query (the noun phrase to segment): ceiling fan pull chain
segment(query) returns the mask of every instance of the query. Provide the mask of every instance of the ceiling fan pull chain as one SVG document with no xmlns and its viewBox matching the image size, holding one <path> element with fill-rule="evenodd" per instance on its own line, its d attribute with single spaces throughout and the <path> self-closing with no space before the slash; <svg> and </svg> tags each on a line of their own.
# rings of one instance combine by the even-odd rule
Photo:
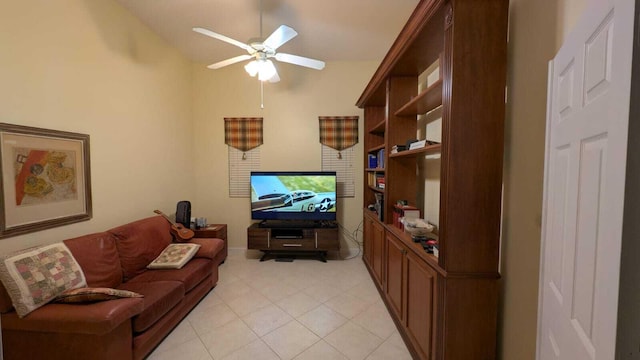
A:
<svg viewBox="0 0 640 360">
<path fill-rule="evenodd" d="M 264 109 L 264 86 L 263 88 L 264 83 L 263 81 L 259 81 L 261 89 L 260 88 L 261 96 L 261 109 Z"/>
</svg>

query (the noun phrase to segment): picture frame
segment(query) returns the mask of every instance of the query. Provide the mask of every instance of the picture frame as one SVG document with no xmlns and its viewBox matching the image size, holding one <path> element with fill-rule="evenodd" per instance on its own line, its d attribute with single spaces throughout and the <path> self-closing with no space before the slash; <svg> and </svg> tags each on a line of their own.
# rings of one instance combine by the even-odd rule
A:
<svg viewBox="0 0 640 360">
<path fill-rule="evenodd" d="M 92 218 L 90 163 L 90 135 L 77 133 L 2 123 L 0 125 L 0 207 L 3 211 L 0 215 L 0 239 L 88 220 Z"/>
</svg>

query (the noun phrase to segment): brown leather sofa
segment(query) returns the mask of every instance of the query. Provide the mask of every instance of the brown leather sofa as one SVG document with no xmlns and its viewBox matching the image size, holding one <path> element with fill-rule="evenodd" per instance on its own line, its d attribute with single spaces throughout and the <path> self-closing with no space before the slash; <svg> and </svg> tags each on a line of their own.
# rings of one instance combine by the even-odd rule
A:
<svg viewBox="0 0 640 360">
<path fill-rule="evenodd" d="M 98 233 L 83 236 L 64 241 L 83 270 L 89 287 L 106 287 L 133 291 L 142 294 L 144 298 L 128 298 L 81 304 L 50 303 L 33 311 L 23 318 L 19 318 L 14 310 L 6 290 L 0 284 L 0 306 L 4 360 L 19 359 L 141 359 L 148 355 L 162 340 L 218 282 L 218 266 L 225 258 L 224 241 L 215 238 L 193 239 L 189 242 L 201 244 L 196 256 L 180 269 L 162 270 L 149 270 L 145 267 L 157 257 L 172 240 L 169 223 L 160 216 L 154 216 Z"/>
</svg>

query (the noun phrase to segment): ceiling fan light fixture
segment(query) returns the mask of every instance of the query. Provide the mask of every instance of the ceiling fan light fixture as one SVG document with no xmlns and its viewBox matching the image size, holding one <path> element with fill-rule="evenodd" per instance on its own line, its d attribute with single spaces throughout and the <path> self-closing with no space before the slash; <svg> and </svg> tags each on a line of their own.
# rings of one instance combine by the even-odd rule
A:
<svg viewBox="0 0 640 360">
<path fill-rule="evenodd" d="M 259 65 L 257 60 L 253 60 L 244 66 L 244 67 L 246 71 L 251 77 L 255 77 L 258 74 L 259 70 Z"/>
<path fill-rule="evenodd" d="M 271 79 L 276 73 L 276 70 L 274 65 L 272 61 L 270 60 L 264 60 L 260 61 L 259 66 L 258 77 L 260 81 L 267 81 Z"/>
<path fill-rule="evenodd" d="M 258 59 L 252 61 L 245 65 L 245 69 L 248 74 L 253 77 L 257 75 L 260 81 L 267 81 L 272 79 L 276 74 L 276 70 L 274 65 L 271 60 L 262 59 Z"/>
</svg>

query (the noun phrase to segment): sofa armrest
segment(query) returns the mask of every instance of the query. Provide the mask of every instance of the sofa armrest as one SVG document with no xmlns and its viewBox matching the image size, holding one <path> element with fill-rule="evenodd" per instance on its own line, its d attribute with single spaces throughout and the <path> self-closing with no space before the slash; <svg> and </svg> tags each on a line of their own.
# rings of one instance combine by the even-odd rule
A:
<svg viewBox="0 0 640 360">
<path fill-rule="evenodd" d="M 141 313 L 143 309 L 143 300 L 139 298 L 125 298 L 86 304 L 63 304 L 51 303 L 35 310 L 23 318 L 19 318 L 15 311 L 3 314 L 1 320 L 2 328 L 17 331 L 28 331 L 62 333 L 77 333 L 101 335 L 110 332 L 124 322 Z"/>
<path fill-rule="evenodd" d="M 222 239 L 214 238 L 192 238 L 189 242 L 201 245 L 194 257 L 206 258 L 214 260 L 217 254 L 223 251 L 224 246 L 224 242 Z"/>
</svg>

